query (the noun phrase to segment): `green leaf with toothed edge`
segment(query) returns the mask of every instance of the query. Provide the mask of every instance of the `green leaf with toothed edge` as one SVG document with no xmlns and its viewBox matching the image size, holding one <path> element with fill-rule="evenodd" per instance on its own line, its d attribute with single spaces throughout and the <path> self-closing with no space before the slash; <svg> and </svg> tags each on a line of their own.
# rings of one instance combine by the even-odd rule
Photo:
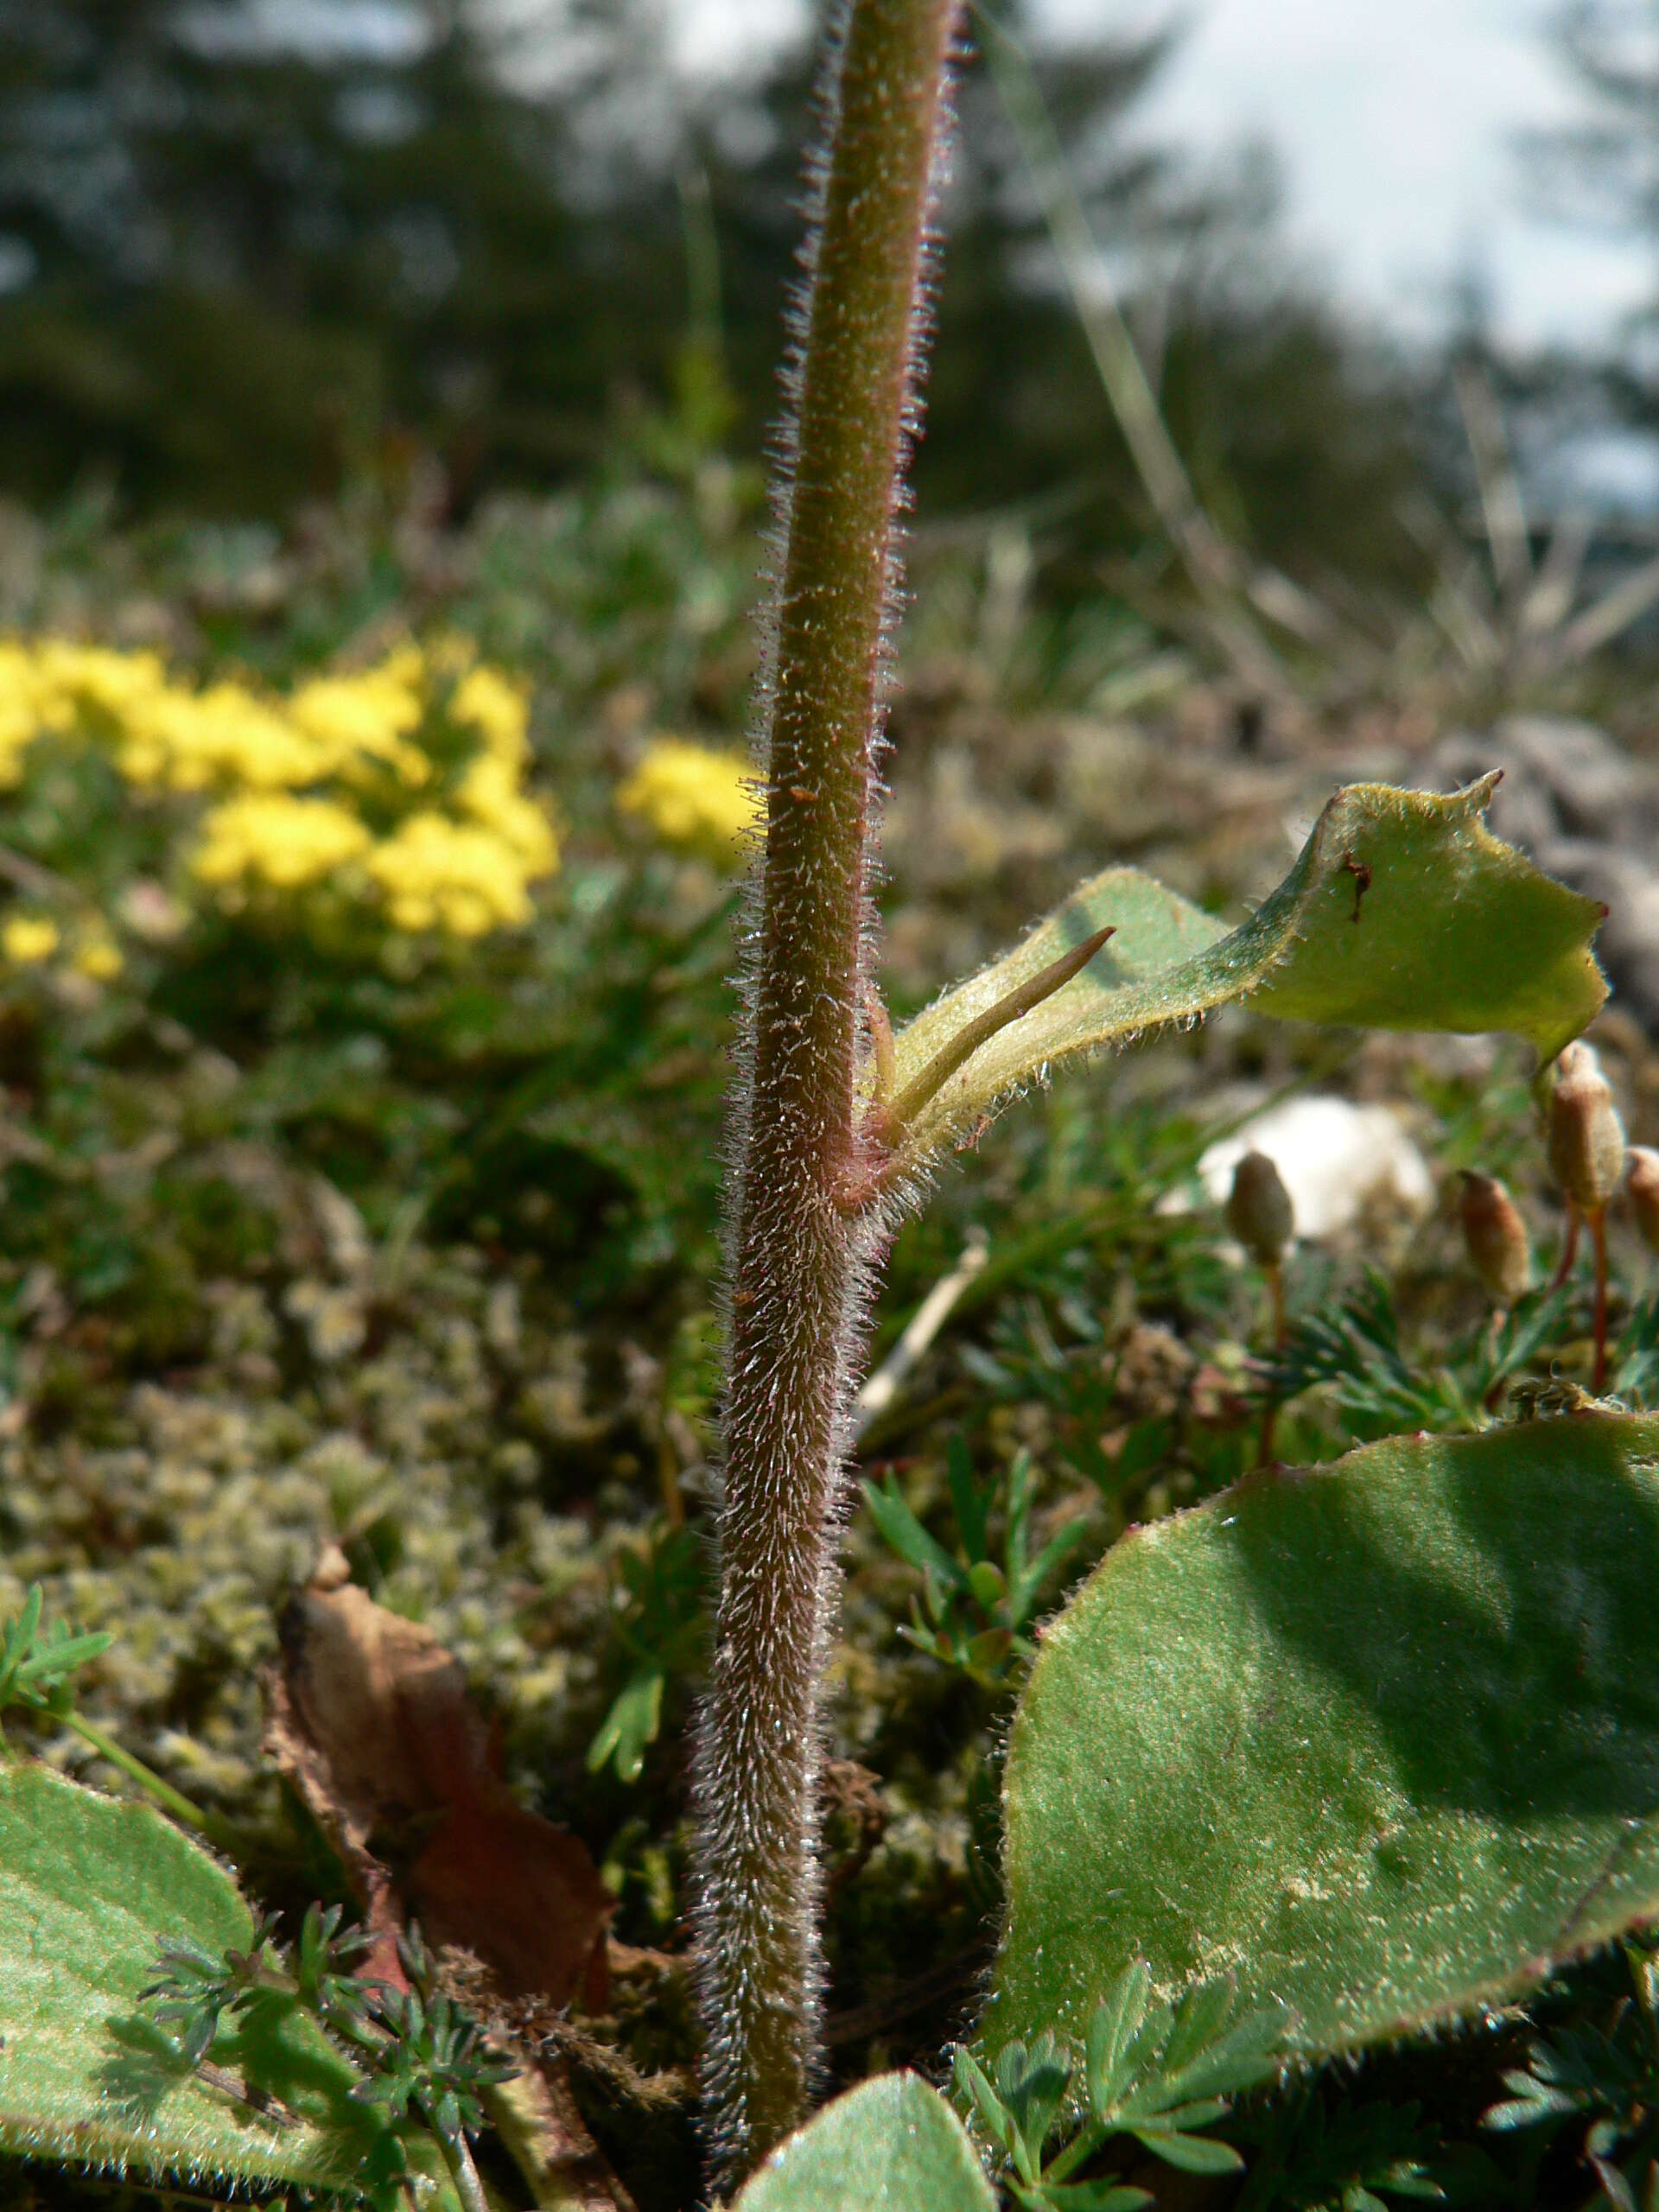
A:
<svg viewBox="0 0 1659 2212">
<path fill-rule="evenodd" d="M 1166 1995 L 1224 1972 L 1235 1979 L 1241 2006 L 1287 2005 L 1288 2051 L 1338 2053 L 1511 2000 L 1554 1967 L 1659 1910 L 1659 1419 L 1594 1413 L 1503 1427 L 1471 1438 L 1391 1438 L 1313 1471 L 1267 1471 L 1197 1509 L 1129 1534 L 1047 1630 L 1013 1726 L 1004 1782 L 1007 1918 L 982 2037 L 988 2054 L 1050 2027 L 1081 2043 L 1100 1999 L 1137 1955 Z"/>
<path fill-rule="evenodd" d="M 319 2185 L 391 2204 L 402 2157 L 385 2116 L 350 2100 L 357 2073 L 309 2018 L 278 1994 L 228 2025 L 212 2048 L 212 2079 L 195 2075 L 180 2058 L 138 1994 L 156 1980 L 162 1945 L 192 1943 L 214 1954 L 251 1942 L 253 1920 L 230 1874 L 152 1808 L 101 1796 L 36 1764 L 0 1768 L 0 2150 L 194 2179 Z"/>
<path fill-rule="evenodd" d="M 1589 947 L 1604 909 L 1540 873 L 1524 856 L 1491 836 L 1481 818 L 1497 779 L 1491 777 L 1452 797 L 1365 785 L 1339 790 L 1325 807 L 1290 874 L 1243 925 L 1233 931 L 1135 869 L 1111 869 L 1085 883 L 1010 953 L 938 999 L 895 1037 L 893 1096 L 899 1096 L 967 1024 L 1109 923 L 1116 932 L 1078 976 L 985 1041 L 907 1120 L 893 1145 L 900 1166 L 920 1166 L 1015 1090 L 1068 1057 L 1194 1018 L 1236 999 L 1282 1018 L 1409 1029 L 1516 1033 L 1548 1059 L 1592 1019 L 1607 994 Z"/>
<path fill-rule="evenodd" d="M 913 2073 L 897 2072 L 880 2075 L 836 2099 L 772 2152 L 735 2199 L 730 2212 L 995 2212 L 995 2200 L 964 2127 L 939 2094 Z"/>
</svg>

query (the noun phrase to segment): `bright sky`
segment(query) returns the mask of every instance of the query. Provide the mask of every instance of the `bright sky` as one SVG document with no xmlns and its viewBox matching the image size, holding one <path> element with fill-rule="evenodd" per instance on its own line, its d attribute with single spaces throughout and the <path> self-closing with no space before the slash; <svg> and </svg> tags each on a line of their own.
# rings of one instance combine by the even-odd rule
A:
<svg viewBox="0 0 1659 2212">
<path fill-rule="evenodd" d="M 1285 169 L 1290 224 L 1344 290 L 1397 318 L 1417 322 L 1462 270 L 1477 270 L 1490 284 L 1500 328 L 1521 340 L 1595 338 L 1644 296 L 1652 262 L 1637 249 L 1548 225 L 1525 204 L 1525 171 L 1513 143 L 1521 130 L 1570 118 L 1574 94 L 1543 35 L 1548 8 L 1528 0 L 1210 0 L 1149 109 L 1149 119 L 1192 146 L 1217 145 L 1241 130 L 1258 131 L 1277 148 Z M 1071 30 L 1111 20 L 1109 0 L 1047 0 L 1052 21 Z"/>
<path fill-rule="evenodd" d="M 1489 287 L 1500 332 L 1517 340 L 1596 341 L 1646 294 L 1654 258 L 1637 249 L 1551 227 L 1523 206 L 1524 171 L 1512 148 L 1516 131 L 1570 116 L 1573 97 L 1542 35 L 1548 0 L 1187 0 L 1189 37 L 1145 111 L 1147 126 L 1202 155 L 1255 134 L 1274 146 L 1283 168 L 1290 233 L 1337 291 L 1399 327 L 1429 328 L 1459 272 L 1478 271 Z M 673 0 L 684 55 L 707 66 L 749 50 L 798 17 L 795 0 Z M 1039 0 L 1041 16 L 1068 35 L 1146 27 L 1170 12 L 1141 0 Z"/>
</svg>

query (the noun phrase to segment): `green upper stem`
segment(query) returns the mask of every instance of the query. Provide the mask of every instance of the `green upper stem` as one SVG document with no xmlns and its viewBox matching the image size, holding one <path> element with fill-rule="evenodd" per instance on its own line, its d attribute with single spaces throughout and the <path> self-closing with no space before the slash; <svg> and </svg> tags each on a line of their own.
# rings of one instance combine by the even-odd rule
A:
<svg viewBox="0 0 1659 2212">
<path fill-rule="evenodd" d="M 858 1170 L 856 1064 L 886 626 L 893 601 L 895 522 L 918 349 L 926 221 L 940 130 L 955 0 L 853 0 L 842 42 L 798 371 L 793 479 L 785 486 L 768 735 L 767 832 L 748 1000 L 748 1079 L 735 1185 L 717 1642 L 699 1750 L 702 1960 L 706 2091 L 717 2157 L 728 2176 L 745 2171 L 804 2115 L 817 2059 L 820 1987 L 817 1932 L 818 1684 L 833 1595 L 836 1509 L 849 1378 L 865 1319 L 874 1224 L 844 1201 Z"/>
</svg>

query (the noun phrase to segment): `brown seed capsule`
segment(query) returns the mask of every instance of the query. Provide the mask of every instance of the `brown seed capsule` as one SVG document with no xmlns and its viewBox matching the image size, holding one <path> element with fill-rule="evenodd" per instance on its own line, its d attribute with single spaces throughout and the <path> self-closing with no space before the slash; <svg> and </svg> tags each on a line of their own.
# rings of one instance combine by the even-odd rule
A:
<svg viewBox="0 0 1659 2212">
<path fill-rule="evenodd" d="M 1527 1227 L 1510 1192 L 1502 1181 L 1484 1174 L 1465 1172 L 1459 1210 L 1469 1260 L 1495 1304 L 1509 1306 L 1528 1288 L 1532 1271 Z"/>
<path fill-rule="evenodd" d="M 1292 1201 L 1272 1159 L 1255 1150 L 1245 1153 L 1236 1164 L 1224 1215 L 1230 1230 L 1258 1264 L 1267 1269 L 1275 1267 L 1295 1230 Z"/>
<path fill-rule="evenodd" d="M 1659 1152 L 1645 1147 L 1630 1147 L 1628 1155 L 1627 1185 L 1632 1215 L 1640 1235 L 1650 1250 L 1659 1255 Z"/>
<path fill-rule="evenodd" d="M 1615 1191 L 1624 1165 L 1626 1138 L 1611 1091 L 1592 1047 L 1580 1041 L 1567 1046 L 1560 1056 L 1548 1109 L 1548 1155 L 1552 1173 L 1566 1197 L 1589 1216 L 1599 1214 Z"/>
</svg>

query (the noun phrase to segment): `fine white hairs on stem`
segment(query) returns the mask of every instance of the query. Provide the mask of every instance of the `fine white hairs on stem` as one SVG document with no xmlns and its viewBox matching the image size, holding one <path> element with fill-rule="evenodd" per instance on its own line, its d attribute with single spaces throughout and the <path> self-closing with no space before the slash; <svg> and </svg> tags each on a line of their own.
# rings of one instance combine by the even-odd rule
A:
<svg viewBox="0 0 1659 2212">
<path fill-rule="evenodd" d="M 874 828 L 887 652 L 899 597 L 898 523 L 905 464 L 918 425 L 930 211 L 938 185 L 957 0 L 850 0 L 836 16 L 822 95 L 824 147 L 809 166 L 809 229 L 785 379 L 788 420 L 777 442 L 776 527 L 760 706 L 766 774 L 766 841 L 751 896 L 743 983 L 741 1071 L 732 1120 L 726 1287 L 728 1330 L 715 1649 L 696 1745 L 696 1923 L 706 2120 L 717 2183 L 735 2183 L 802 2118 L 820 2074 L 819 1688 L 838 1590 L 837 1557 L 854 1375 L 861 1363 L 876 1263 L 893 1226 L 895 1201 L 872 1172 L 858 1074 L 861 1050 L 882 1056 L 872 1000 Z"/>
</svg>

